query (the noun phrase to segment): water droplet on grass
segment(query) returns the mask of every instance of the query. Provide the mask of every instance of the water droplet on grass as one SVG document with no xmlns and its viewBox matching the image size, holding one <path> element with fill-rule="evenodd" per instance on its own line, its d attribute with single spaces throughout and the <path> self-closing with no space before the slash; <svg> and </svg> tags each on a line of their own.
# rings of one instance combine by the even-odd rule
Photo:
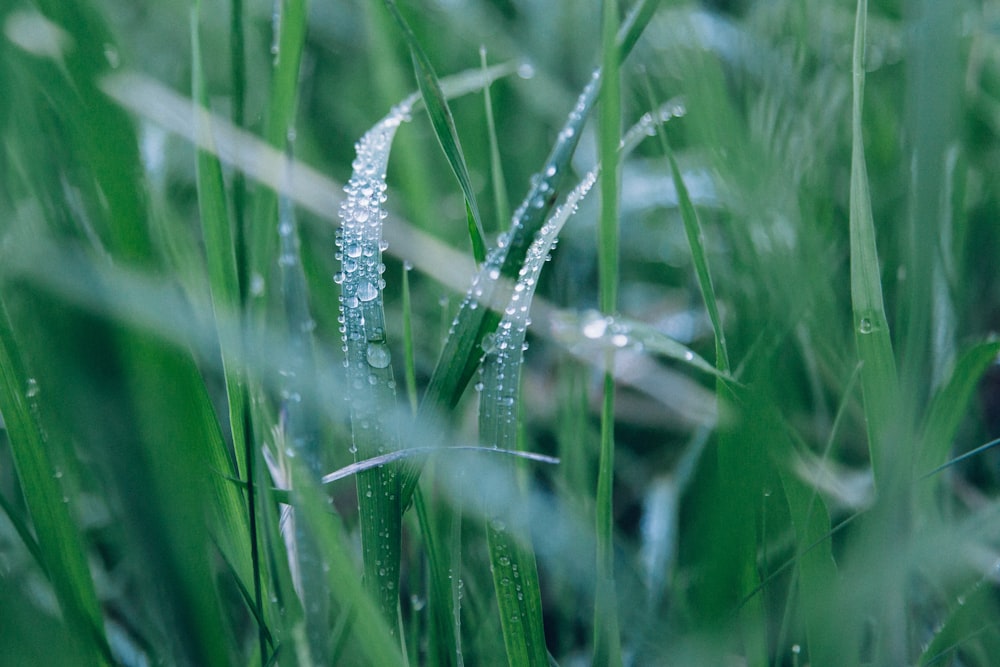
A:
<svg viewBox="0 0 1000 667">
<path fill-rule="evenodd" d="M 873 330 L 873 324 L 869 318 L 861 318 L 858 329 L 861 334 L 870 334 Z"/>
<path fill-rule="evenodd" d="M 368 344 L 366 351 L 366 358 L 369 365 L 375 368 L 383 369 L 389 366 L 391 362 L 391 354 L 387 346 L 383 343 L 373 343 Z"/>
<path fill-rule="evenodd" d="M 358 285 L 357 294 L 357 298 L 362 302 L 368 302 L 374 300 L 378 295 L 378 289 L 372 282 L 365 280 Z"/>
</svg>

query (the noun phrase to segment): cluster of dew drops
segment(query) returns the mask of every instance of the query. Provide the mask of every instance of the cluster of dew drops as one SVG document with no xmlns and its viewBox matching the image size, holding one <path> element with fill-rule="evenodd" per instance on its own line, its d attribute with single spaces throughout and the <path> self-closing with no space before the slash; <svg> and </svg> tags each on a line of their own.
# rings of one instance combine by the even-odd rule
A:
<svg viewBox="0 0 1000 667">
<path fill-rule="evenodd" d="M 352 370 L 351 349 L 365 340 L 364 359 L 371 368 L 386 369 L 391 360 L 383 328 L 376 323 L 366 323 L 362 305 L 376 300 L 386 285 L 383 276 L 385 268 L 381 255 L 389 245 L 382 237 L 382 224 L 388 214 L 382 207 L 387 198 L 386 171 L 389 150 L 396 128 L 409 118 L 410 105 L 399 105 L 356 144 L 356 157 L 352 165 L 353 174 L 344 189 L 346 196 L 341 204 L 339 214 L 342 224 L 336 233 L 337 260 L 341 262 L 341 270 L 334 275 L 334 280 L 341 288 L 339 320 L 346 366 Z"/>
</svg>

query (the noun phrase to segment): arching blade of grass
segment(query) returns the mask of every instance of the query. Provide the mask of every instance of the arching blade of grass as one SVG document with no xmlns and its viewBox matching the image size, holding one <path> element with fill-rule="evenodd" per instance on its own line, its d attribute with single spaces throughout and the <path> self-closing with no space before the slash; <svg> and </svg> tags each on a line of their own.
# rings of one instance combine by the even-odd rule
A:
<svg viewBox="0 0 1000 667">
<path fill-rule="evenodd" d="M 358 141 L 352 175 L 345 189 L 347 195 L 340 208 L 341 227 L 336 238 L 342 267 L 335 279 L 341 286 L 340 307 L 351 417 L 352 451 L 358 461 L 399 450 L 400 438 L 395 414 L 396 396 L 390 349 L 387 343 L 383 298 L 384 278 L 382 222 L 387 215 L 383 207 L 386 197 L 386 169 L 393 139 L 399 126 L 409 118 L 413 101 L 412 97 L 395 108 Z M 392 463 L 359 473 L 357 486 L 366 588 L 376 601 L 389 627 L 396 628 L 399 593 L 402 514 L 396 463 Z"/>
<path fill-rule="evenodd" d="M 437 363 L 421 404 L 421 417 L 427 418 L 446 413 L 456 404 L 476 371 L 480 357 L 479 350 L 483 337 L 494 330 L 499 322 L 499 316 L 488 308 L 479 308 L 479 303 L 492 303 L 497 277 L 515 278 L 522 265 L 527 250 L 558 198 L 559 186 L 578 143 L 580 134 L 600 91 L 600 73 L 598 69 L 578 98 L 541 170 L 532 179 L 528 193 L 514 214 L 509 230 L 500 237 L 496 251 L 497 275 L 482 283 L 481 292 L 476 298 L 463 301 Z M 628 55 L 655 12 L 660 0 L 645 0 L 636 6 L 625 21 L 616 41 L 621 62 Z M 404 506 L 408 504 L 419 475 L 419 464 L 410 464 L 402 470 L 402 494 Z"/>
<path fill-rule="evenodd" d="M 106 642 L 102 615 L 89 569 L 83 540 L 70 513 L 71 506 L 64 501 L 64 491 L 60 486 L 60 474 L 51 461 L 47 444 L 31 411 L 31 402 L 38 389 L 24 369 L 4 302 L 0 297 L 0 407 L 17 475 L 37 541 L 37 551 L 32 549 L 51 584 L 72 637 L 74 653 L 86 664 L 111 664 L 110 650 Z"/>
<path fill-rule="evenodd" d="M 411 51 L 418 86 L 436 136 L 464 194 L 468 216 L 469 232 L 476 261 L 480 264 L 486 260 L 486 246 L 481 215 L 451 111 L 431 63 L 408 24 L 402 16 L 393 0 L 385 0 L 385 4 L 398 24 Z"/>
</svg>

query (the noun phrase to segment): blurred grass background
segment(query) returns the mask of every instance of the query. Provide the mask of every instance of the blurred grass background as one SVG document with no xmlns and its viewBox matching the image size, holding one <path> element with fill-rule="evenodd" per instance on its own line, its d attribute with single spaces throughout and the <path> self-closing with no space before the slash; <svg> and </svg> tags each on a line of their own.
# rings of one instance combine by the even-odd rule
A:
<svg viewBox="0 0 1000 667">
<path fill-rule="evenodd" d="M 1000 435 L 1000 374 L 993 363 L 1000 312 L 996 264 L 1000 207 L 1000 4 L 985 1 L 875 0 L 869 3 L 863 133 L 881 280 L 899 384 L 883 451 L 887 479 L 873 479 L 851 293 L 851 117 L 855 2 L 819 0 L 663 2 L 621 72 L 622 120 L 627 127 L 658 103 L 680 95 L 688 113 L 663 126 L 702 226 L 735 386 L 634 345 L 618 356 L 614 514 L 617 593 L 625 658 L 631 664 L 720 664 L 741 655 L 750 664 L 990 664 L 1000 647 L 997 589 L 999 455 L 990 449 L 924 479 L 926 473 Z M 294 115 L 294 158 L 346 184 L 357 139 L 416 87 L 407 45 L 381 2 L 245 2 L 245 88 L 233 83 L 231 3 L 204 2 L 197 19 L 202 63 L 191 58 L 192 8 L 187 3 L 6 0 L 1 7 L 0 297 L 5 391 L 0 436 L 0 664 L 244 664 L 280 647 L 278 663 L 304 662 L 300 622 L 273 517 L 261 510 L 263 589 L 254 603 L 245 494 L 227 478 L 241 471 L 215 323 L 236 324 L 239 307 L 253 314 L 266 342 L 247 351 L 254 446 L 275 446 L 286 415 L 268 378 L 295 349 L 276 323 L 282 306 L 278 263 L 248 273 L 232 311 L 213 307 L 194 146 L 151 120 L 126 111 L 106 94 L 108 77 L 137 72 L 188 98 L 200 73 L 208 109 L 273 142 L 275 108 Z M 585 330 L 598 306 L 597 196 L 569 221 L 539 283 L 542 311 L 536 317 L 522 374 L 520 438 L 525 449 L 561 457 L 559 466 L 529 466 L 533 525 L 548 650 L 561 665 L 586 664 L 593 646 L 593 519 L 600 439 L 602 353 Z M 601 3 L 575 0 L 416 0 L 398 3 L 439 76 L 480 68 L 480 46 L 491 64 L 513 62 L 519 70 L 490 87 L 501 164 L 510 202 L 519 203 L 601 55 Z M 388 172 L 390 224 L 413 225 L 465 257 L 396 243 L 386 257 L 385 323 L 398 378 L 402 377 L 403 323 L 410 318 L 418 388 L 425 387 L 473 267 L 463 196 L 423 114 L 400 129 Z M 650 138 L 621 166 L 618 311 L 714 361 L 716 349 L 663 143 Z M 402 647 L 361 610 L 359 548 L 354 485 L 328 485 L 334 511 L 309 503 L 323 550 L 344 555 L 330 571 L 329 660 L 342 664 L 437 663 L 435 642 L 453 642 L 430 615 L 426 555 L 413 511 L 403 517 Z M 324 472 L 352 463 L 340 368 L 333 202 L 326 216 L 302 206 L 295 211 L 319 376 L 306 399 Z M 453 603 L 461 603 L 456 630 L 466 665 L 504 663 L 482 525 L 460 517 L 455 470 L 431 468 L 423 484 L 434 529 L 459 544 Z M 500 231 L 482 95 L 472 93 L 450 102 L 491 244 Z M 296 99 L 275 100 L 275 13 L 305 11 Z M 251 178 L 242 204 L 232 166 L 222 166 L 228 210 L 246 207 L 247 233 L 277 240 L 278 209 Z M 475 402 L 467 397 L 445 420 L 450 438 L 475 441 Z M 581 177 L 596 161 L 597 141 L 591 123 L 572 162 Z M 402 262 L 438 269 L 409 272 L 411 307 L 403 316 Z M 760 587 L 746 592 L 745 555 Z"/>
</svg>

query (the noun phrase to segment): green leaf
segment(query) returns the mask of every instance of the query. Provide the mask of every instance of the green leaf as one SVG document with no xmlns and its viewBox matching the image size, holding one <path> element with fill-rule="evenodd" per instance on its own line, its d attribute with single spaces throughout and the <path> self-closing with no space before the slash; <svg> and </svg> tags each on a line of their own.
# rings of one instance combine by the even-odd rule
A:
<svg viewBox="0 0 1000 667">
<path fill-rule="evenodd" d="M 482 263 L 485 259 L 485 235 L 477 201 L 451 111 L 431 62 L 421 47 L 414 33 L 400 13 L 394 0 L 385 0 L 386 5 L 397 22 L 411 51 L 418 86 L 436 136 L 457 179 L 465 197 L 468 216 L 470 237 L 477 262 Z"/>
<path fill-rule="evenodd" d="M 60 486 L 59 474 L 51 459 L 48 446 L 31 411 L 32 395 L 38 391 L 35 381 L 25 371 L 4 302 L 0 298 L 0 408 L 8 436 L 16 472 L 38 544 L 33 550 L 31 541 L 26 542 L 50 580 L 72 635 L 74 646 L 81 661 L 87 664 L 111 664 L 110 655 L 104 636 L 104 624 L 87 561 L 84 542 L 70 513 L 70 505 L 64 501 L 64 491 Z"/>
</svg>

